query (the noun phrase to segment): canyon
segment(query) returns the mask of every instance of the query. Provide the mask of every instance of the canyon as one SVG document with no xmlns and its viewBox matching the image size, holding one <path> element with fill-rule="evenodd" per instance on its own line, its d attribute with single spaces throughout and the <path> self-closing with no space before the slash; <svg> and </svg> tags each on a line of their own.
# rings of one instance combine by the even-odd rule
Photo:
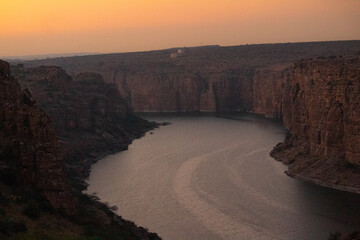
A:
<svg viewBox="0 0 360 240">
<path fill-rule="evenodd" d="M 340 41 L 333 42 L 298 43 L 280 44 L 251 45 L 228 47 L 212 46 L 193 48 L 170 49 L 159 51 L 60 58 L 29 61 L 23 63 L 28 66 L 58 65 L 74 76 L 82 72 L 91 71 L 100 74 L 106 82 L 113 83 L 127 104 L 133 108 L 135 112 L 212 112 L 221 113 L 245 111 L 263 115 L 270 118 L 282 119 L 284 125 L 289 131 L 288 136 L 283 144 L 277 146 L 272 153 L 273 157 L 290 165 L 289 175 L 332 187 L 359 192 L 360 188 L 359 175 L 359 135 L 359 63 L 360 41 Z M 183 52 L 175 57 L 171 53 L 179 51 Z"/>
<path fill-rule="evenodd" d="M 14 189 L 24 186 L 39 193 L 58 211 L 72 216 L 77 224 L 69 223 L 58 215 L 49 215 L 74 232 L 88 236 L 101 236 L 108 240 L 116 235 L 123 236 L 127 239 L 160 239 L 157 235 L 115 215 L 106 204 L 95 201 L 97 197 L 81 194 L 88 187 L 84 180 L 89 174 L 91 164 L 108 154 L 127 149 L 132 140 L 159 125 L 139 118 L 132 112 L 210 112 L 222 115 L 233 112 L 249 112 L 281 120 L 288 132 L 285 140 L 274 147 L 271 156 L 289 166 L 287 175 L 329 187 L 360 193 L 360 110 L 360 41 L 328 42 L 249 45 L 229 47 L 212 46 L 170 49 L 146 52 L 56 58 L 30 61 L 12 61 L 11 71 L 14 77 L 10 73 L 10 66 L 1 60 L 1 153 L 0 169 L 4 184 L 0 184 L 7 200 L 14 196 Z M 22 205 L 16 205 L 12 212 L 21 212 Z M 53 232 L 61 232 L 57 226 L 53 226 Z M 79 233 L 78 228 L 88 229 L 83 233 Z M 1 204 L 0 213 L 7 207 Z M 38 229 L 44 229 L 41 220 Z M 25 219 L 16 214 L 15 219 Z M 9 209 L 5 214 L 12 214 Z"/>
</svg>

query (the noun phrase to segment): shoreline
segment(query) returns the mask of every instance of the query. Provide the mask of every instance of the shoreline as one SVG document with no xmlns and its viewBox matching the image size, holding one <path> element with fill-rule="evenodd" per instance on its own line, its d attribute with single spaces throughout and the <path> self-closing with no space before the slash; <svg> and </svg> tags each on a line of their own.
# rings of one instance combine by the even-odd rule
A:
<svg viewBox="0 0 360 240">
<path fill-rule="evenodd" d="M 298 156 L 292 157 L 288 156 L 289 152 L 286 152 L 290 150 L 288 149 L 282 149 L 278 147 L 280 145 L 276 145 L 273 149 L 269 154 L 274 160 L 280 162 L 289 168 L 283 173 L 292 178 L 297 179 L 304 182 L 316 185 L 322 187 L 335 190 L 342 191 L 355 194 L 360 194 L 360 188 L 358 187 L 354 187 L 350 185 L 344 185 L 333 183 L 319 179 L 311 177 L 307 177 L 306 174 L 295 173 L 293 170 L 294 165 L 295 166 L 300 164 L 295 162 L 297 161 L 296 160 L 300 161 L 302 160 L 296 157 Z M 282 145 L 286 140 L 286 139 L 280 144 Z M 308 156 L 304 158 L 311 158 L 311 156 Z M 296 151 L 294 152 L 298 152 L 300 151 Z M 294 151 L 294 149 L 291 150 Z"/>
<path fill-rule="evenodd" d="M 109 147 L 103 151 L 94 153 L 92 153 L 92 156 L 88 157 L 78 157 L 79 161 L 82 166 L 83 170 L 82 169 L 82 174 L 79 176 L 81 181 L 83 181 L 86 185 L 86 189 L 80 192 L 86 191 L 87 189 L 87 181 L 91 173 L 91 166 L 107 156 L 118 153 L 123 151 L 128 150 L 129 145 L 131 145 L 134 140 L 139 139 L 145 136 L 147 132 L 153 131 L 155 129 L 160 127 L 161 126 L 166 126 L 167 124 L 168 123 L 164 123 L 150 122 L 153 126 L 142 129 L 142 133 L 138 135 L 134 136 L 129 139 L 129 141 L 122 145 L 120 145 L 114 148 Z M 71 169 L 71 164 L 67 169 Z"/>
<path fill-rule="evenodd" d="M 277 156 L 275 155 L 286 151 L 282 150 L 277 153 L 273 153 L 273 149 L 269 154 L 275 160 L 281 162 L 289 168 L 284 173 L 288 176 L 292 178 L 319 186 L 336 190 L 343 191 L 356 194 L 360 194 L 360 188 L 353 187 L 345 185 L 339 185 L 331 183 L 314 178 L 304 176 L 301 174 L 292 173 L 291 168 L 291 164 L 286 162 L 290 161 L 284 157 Z M 126 144 L 126 146 L 121 146 L 117 149 L 109 149 L 99 153 L 95 157 L 83 159 L 83 163 L 85 163 L 84 170 L 83 181 L 86 182 L 90 175 L 91 171 L 91 166 L 100 160 L 110 155 L 118 153 L 127 150 L 129 145 L 135 140 L 144 137 L 146 133 L 151 131 L 162 126 L 168 125 L 168 123 L 156 123 L 153 127 L 145 130 L 142 135 L 132 138 L 129 143 Z M 233 119 L 225 114 L 221 114 L 214 112 L 207 112 L 205 113 L 175 113 L 178 114 L 193 115 L 214 116 L 231 119 L 238 120 L 234 117 Z M 248 114 L 257 116 L 263 118 L 267 120 L 279 122 L 281 120 L 274 118 L 268 117 L 258 113 L 252 112 L 237 112 L 234 114 L 241 115 Z M 173 116 L 174 112 L 136 112 L 134 113 L 138 116 L 150 114 L 169 114 Z M 284 138 L 283 144 L 286 140 Z M 86 187 L 85 191 L 88 189 Z"/>
<path fill-rule="evenodd" d="M 317 185 L 322 187 L 329 188 L 334 190 L 343 191 L 355 194 L 360 194 L 360 189 L 343 185 L 338 185 L 329 183 L 313 178 L 303 176 L 299 174 L 292 173 L 288 170 L 284 172 L 286 175 L 292 178 L 297 179 L 301 181 Z"/>
</svg>

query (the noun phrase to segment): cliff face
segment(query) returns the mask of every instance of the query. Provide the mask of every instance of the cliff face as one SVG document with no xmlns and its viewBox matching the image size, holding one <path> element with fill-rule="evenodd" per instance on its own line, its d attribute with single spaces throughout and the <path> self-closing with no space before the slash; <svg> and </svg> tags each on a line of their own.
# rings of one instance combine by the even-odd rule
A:
<svg viewBox="0 0 360 240">
<path fill-rule="evenodd" d="M 112 80 L 116 85 L 119 91 L 136 112 L 193 112 L 195 111 L 208 112 L 240 111 L 248 108 L 250 97 L 245 94 L 247 93 L 251 95 L 251 80 L 246 71 L 242 72 L 229 71 L 224 73 L 220 71 L 219 73 L 179 73 L 160 73 L 156 72 L 136 73 L 119 73 Z"/>
<path fill-rule="evenodd" d="M 359 100 L 360 96 L 359 87 L 360 66 L 359 57 L 335 58 L 321 58 L 313 60 L 303 60 L 291 67 L 287 66 L 276 66 L 259 69 L 255 72 L 253 83 L 253 104 L 252 111 L 273 118 L 282 118 L 284 125 L 296 138 L 308 143 L 307 147 L 311 155 L 322 156 L 332 156 L 342 151 L 341 155 L 351 164 L 359 164 L 359 115 Z"/>
<path fill-rule="evenodd" d="M 22 93 L 19 84 L 10 74 L 9 66 L 6 62 L 0 61 L 0 138 L 1 172 L 5 174 L 9 171 L 16 171 L 16 182 L 22 184 L 32 186 L 39 190 L 43 195 L 54 207 L 66 210 L 70 213 L 75 210 L 74 199 L 68 194 L 65 179 L 64 168 L 62 158 L 56 138 L 55 131 L 51 125 L 51 120 L 41 109 L 34 105 L 30 95 L 26 92 Z"/>
<path fill-rule="evenodd" d="M 317 182 L 321 184 L 325 184 L 352 189 L 360 189 L 360 169 L 354 166 L 360 166 L 360 66 L 360 57 L 350 57 L 347 58 L 319 59 L 299 62 L 294 66 L 283 88 L 282 107 L 282 114 L 285 127 L 289 129 L 290 133 L 284 143 L 277 146 L 272 153 L 272 156 L 289 164 L 290 168 L 288 174 Z"/>
<path fill-rule="evenodd" d="M 15 71 L 25 82 L 26 87 L 22 92 L 19 84 L 10 74 L 9 64 L 0 60 L 0 203 L 0 239 L 7 239 L 80 239 L 160 239 L 157 234 L 150 233 L 145 229 L 123 219 L 110 210 L 108 206 L 97 201 L 95 197 L 82 194 L 84 172 L 84 168 L 89 168 L 93 154 L 104 154 L 111 149 L 125 148 L 132 138 L 144 133 L 146 129 L 155 125 L 132 115 L 114 87 L 104 83 L 99 75 L 87 73 L 78 75 L 75 82 L 59 67 L 42 67 L 34 69 L 25 69 L 21 66 L 16 67 Z M 35 105 L 35 99 L 48 108 L 54 119 L 56 130 L 61 133 L 60 147 L 50 117 Z M 54 207 L 69 213 L 66 217 L 48 206 L 48 201 Z M 64 164 L 62 155 L 64 149 L 67 160 Z M 64 165 L 68 168 L 69 177 L 65 175 Z M 97 151 L 105 144 L 105 150 Z M 33 97 L 30 92 L 39 94 Z M 44 198 L 39 197 L 40 193 Z"/>
<path fill-rule="evenodd" d="M 25 68 L 21 65 L 13 67 L 13 74 L 19 81 L 23 88 L 29 89 L 28 91 L 33 93 L 34 98 L 38 103 L 49 115 L 53 119 L 55 128 L 60 141 L 60 145 L 63 150 L 67 168 L 69 173 L 74 176 L 87 176 L 92 162 L 98 158 L 110 153 L 126 149 L 128 144 L 135 138 L 144 134 L 144 132 L 156 126 L 133 115 L 132 110 L 128 108 L 123 99 L 113 85 L 104 82 L 101 75 L 94 73 L 81 73 L 72 78 L 61 68 L 52 66 L 47 67 L 43 66 L 34 68 Z"/>
<path fill-rule="evenodd" d="M 317 155 L 327 157 L 339 154 L 343 158 L 350 163 L 360 165 L 360 62 L 360 58 L 350 58 L 346 59 L 339 58 L 333 59 L 317 60 L 297 63 L 294 68 L 289 80 L 289 86 L 291 90 L 286 98 L 291 101 L 289 103 L 289 112 L 284 114 L 285 122 L 287 128 L 291 129 L 292 134 L 305 139 L 309 144 L 309 150 L 311 155 Z"/>
<path fill-rule="evenodd" d="M 285 94 L 285 87 L 287 83 L 287 78 L 291 68 L 291 65 L 281 65 L 279 66 L 273 66 L 264 68 L 260 68 L 256 70 L 254 76 L 252 80 L 253 86 L 252 112 L 263 115 L 269 118 L 282 118 L 283 112 L 283 103 L 283 99 Z"/>
</svg>

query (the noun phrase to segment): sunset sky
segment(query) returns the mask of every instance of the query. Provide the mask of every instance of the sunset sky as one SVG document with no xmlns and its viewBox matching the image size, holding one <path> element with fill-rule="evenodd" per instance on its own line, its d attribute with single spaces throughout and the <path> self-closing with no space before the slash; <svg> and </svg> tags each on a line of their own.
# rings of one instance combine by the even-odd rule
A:
<svg viewBox="0 0 360 240">
<path fill-rule="evenodd" d="M 181 46 L 191 46 L 215 44 L 224 45 L 234 45 L 260 43 L 316 41 L 339 40 L 360 40 L 360 0 L 60 0 L 0 0 L 0 56 L 8 56 L 63 53 L 100 52 L 98 53 L 150 50 Z"/>
</svg>

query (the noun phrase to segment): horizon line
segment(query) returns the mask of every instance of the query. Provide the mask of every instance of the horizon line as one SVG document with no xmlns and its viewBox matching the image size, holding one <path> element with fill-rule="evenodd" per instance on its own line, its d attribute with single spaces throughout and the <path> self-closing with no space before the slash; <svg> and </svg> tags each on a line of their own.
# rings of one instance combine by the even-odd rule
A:
<svg viewBox="0 0 360 240">
<path fill-rule="evenodd" d="M 230 47 L 260 45 L 267 45 L 286 44 L 309 43 L 314 43 L 337 42 L 343 42 L 356 41 L 360 41 L 360 39 L 349 39 L 347 40 L 328 40 L 308 41 L 290 42 L 292 41 L 286 42 L 277 42 L 255 43 L 251 43 L 235 45 L 229 45 L 209 44 L 203 45 L 185 46 L 181 46 L 165 48 L 148 50 L 129 51 L 119 52 L 84 52 L 62 53 L 52 53 L 38 54 L 20 55 L 4 56 L 0 56 L 0 59 L 13 61 L 18 60 L 28 60 L 26 61 L 35 60 L 39 60 L 51 58 L 70 57 L 74 57 L 78 56 L 81 57 L 85 56 L 106 55 L 116 54 L 137 53 L 160 51 L 183 48 L 189 48 L 212 47 Z"/>
</svg>

